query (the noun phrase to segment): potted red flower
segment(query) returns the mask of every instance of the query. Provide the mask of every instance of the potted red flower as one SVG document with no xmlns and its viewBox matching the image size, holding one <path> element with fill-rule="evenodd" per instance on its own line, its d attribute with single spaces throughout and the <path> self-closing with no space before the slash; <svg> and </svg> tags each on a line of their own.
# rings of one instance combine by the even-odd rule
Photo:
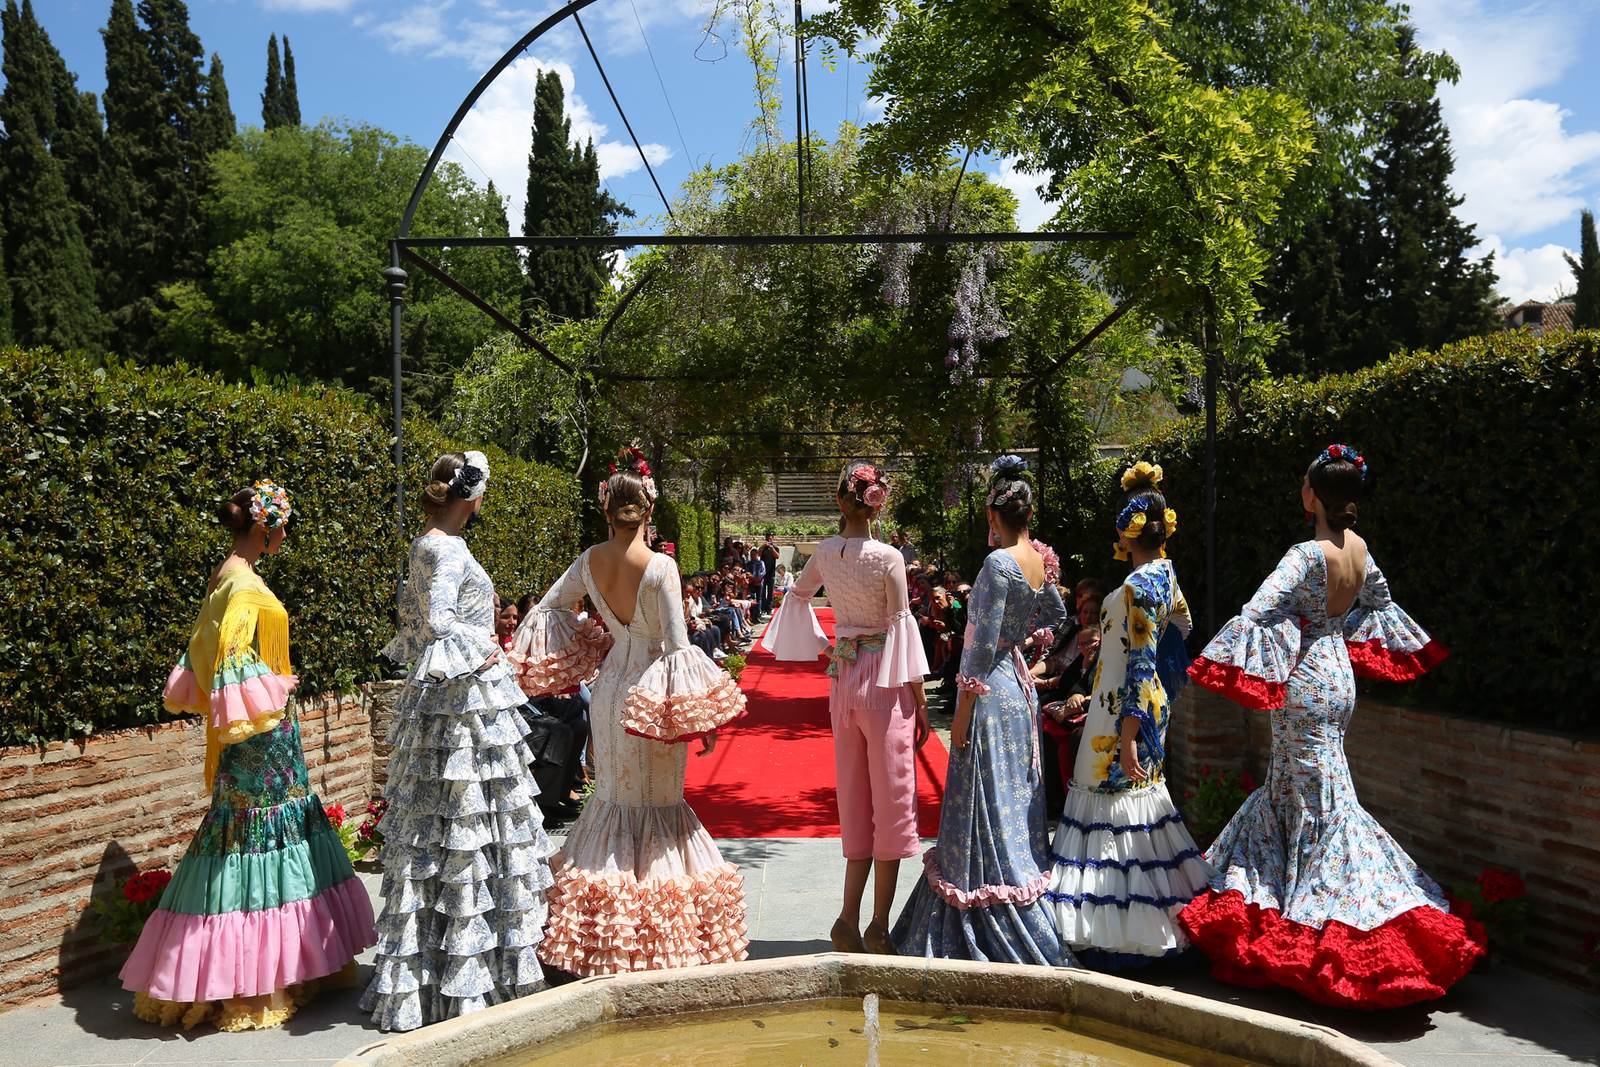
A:
<svg viewBox="0 0 1600 1067">
<path fill-rule="evenodd" d="M 1481 923 L 1486 930 L 1491 951 L 1508 946 L 1515 947 L 1524 940 L 1529 912 L 1526 883 L 1517 873 L 1492 867 L 1484 870 L 1472 884 L 1453 886 L 1448 896 L 1452 912 L 1465 920 Z"/>
<path fill-rule="evenodd" d="M 156 868 L 148 871 L 138 872 L 118 883 L 116 892 L 92 898 L 90 908 L 96 919 L 102 941 L 115 944 L 131 944 L 136 942 L 145 923 L 158 906 L 161 898 L 172 878 L 172 872 L 164 868 Z"/>
</svg>

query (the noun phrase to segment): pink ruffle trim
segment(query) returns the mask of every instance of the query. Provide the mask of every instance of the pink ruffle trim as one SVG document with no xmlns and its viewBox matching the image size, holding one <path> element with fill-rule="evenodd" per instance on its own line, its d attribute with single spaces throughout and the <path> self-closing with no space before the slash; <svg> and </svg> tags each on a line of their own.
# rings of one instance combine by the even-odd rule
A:
<svg viewBox="0 0 1600 1067">
<path fill-rule="evenodd" d="M 634 686 L 628 691 L 624 705 L 622 723 L 628 734 L 668 743 L 683 743 L 702 737 L 737 718 L 746 710 L 746 697 L 732 678 L 723 673 L 720 681 L 709 689 L 684 695 L 665 696 Z"/>
<path fill-rule="evenodd" d="M 223 730 L 230 726 L 280 714 L 286 707 L 289 696 L 298 685 L 298 677 L 290 675 L 264 674 L 202 694 L 192 669 L 176 666 L 169 676 L 164 692 L 164 703 L 171 710 L 196 711 L 209 708 L 210 726 Z"/>
<path fill-rule="evenodd" d="M 545 611 L 541 609 L 535 611 L 517 632 L 505 656 L 521 688 L 530 698 L 563 693 L 592 678 L 612 646 L 613 639 L 598 619 L 591 618 L 579 623 L 569 611 Z"/>
<path fill-rule="evenodd" d="M 735 865 L 725 863 L 691 875 L 641 881 L 629 872 L 594 873 L 569 865 L 557 872 L 549 897 L 550 919 L 537 953 L 544 964 L 581 977 L 631 971 L 655 970 L 744 960 L 748 947 L 742 879 Z"/>
<path fill-rule="evenodd" d="M 1045 891 L 1049 884 L 1049 872 L 1042 872 L 1025 886 L 997 885 L 984 885 L 971 890 L 962 890 L 942 878 L 935 847 L 924 852 L 925 877 L 930 887 L 949 905 L 962 910 L 999 904 L 1028 905 L 1037 900 Z"/>
<path fill-rule="evenodd" d="M 124 987 L 168 1001 L 195 1002 L 262 995 L 337 972 L 364 949 L 377 943 L 369 895 L 359 878 L 351 877 L 314 897 L 271 909 L 206 915 L 183 914 L 157 909 L 146 923 L 137 944 L 120 974 Z"/>
<path fill-rule="evenodd" d="M 980 695 L 988 695 L 991 691 L 991 687 L 985 682 L 958 673 L 956 680 L 958 689 Z"/>
</svg>

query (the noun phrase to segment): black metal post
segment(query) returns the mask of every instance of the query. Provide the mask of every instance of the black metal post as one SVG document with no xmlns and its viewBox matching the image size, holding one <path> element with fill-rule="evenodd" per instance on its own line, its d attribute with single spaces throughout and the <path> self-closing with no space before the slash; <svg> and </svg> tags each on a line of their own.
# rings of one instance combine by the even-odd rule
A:
<svg viewBox="0 0 1600 1067">
<path fill-rule="evenodd" d="M 799 233 L 805 234 L 805 165 L 806 147 L 804 143 L 802 68 L 804 61 L 804 47 L 802 33 L 802 0 L 795 0 L 794 8 L 795 30 L 795 98 L 797 141 L 797 226 Z"/>
<path fill-rule="evenodd" d="M 1215 633 L 1217 628 L 1216 602 L 1217 598 L 1217 472 L 1216 447 L 1217 425 L 1216 394 L 1217 357 L 1214 327 L 1211 315 L 1212 303 L 1209 299 L 1206 303 L 1207 320 L 1202 327 L 1205 359 L 1204 397 L 1206 429 L 1205 454 L 1205 568 L 1205 625 L 1208 634 Z"/>
<path fill-rule="evenodd" d="M 390 301 L 390 320 L 392 371 L 395 486 L 395 502 L 397 543 L 403 543 L 405 536 L 403 424 L 403 396 L 402 373 L 403 347 L 402 331 L 403 311 L 408 275 L 400 265 L 401 250 L 398 242 L 391 242 L 391 264 L 383 272 Z M 396 601 L 398 605 L 403 579 L 403 566 L 397 571 Z"/>
</svg>

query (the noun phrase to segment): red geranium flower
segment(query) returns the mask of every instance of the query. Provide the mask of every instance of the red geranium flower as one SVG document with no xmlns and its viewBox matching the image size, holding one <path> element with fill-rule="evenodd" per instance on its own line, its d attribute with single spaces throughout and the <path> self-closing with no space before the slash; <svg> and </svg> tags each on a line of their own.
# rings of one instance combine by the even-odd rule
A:
<svg viewBox="0 0 1600 1067">
<path fill-rule="evenodd" d="M 334 827 L 341 827 L 346 817 L 347 816 L 341 802 L 330 806 L 325 806 L 324 810 L 326 816 Z"/>
<path fill-rule="evenodd" d="M 1472 919 L 1472 908 L 1470 903 L 1462 900 L 1447 891 L 1445 895 L 1449 912 L 1465 921 Z"/>
<path fill-rule="evenodd" d="M 1489 868 L 1478 877 L 1477 884 L 1486 903 L 1492 903 L 1519 899 L 1525 897 L 1527 893 L 1526 886 L 1522 878 L 1515 873 L 1496 868 Z"/>
<path fill-rule="evenodd" d="M 1251 774 L 1247 771 L 1241 773 L 1240 780 L 1241 787 L 1248 793 L 1253 792 L 1258 788 L 1258 784 Z"/>
</svg>

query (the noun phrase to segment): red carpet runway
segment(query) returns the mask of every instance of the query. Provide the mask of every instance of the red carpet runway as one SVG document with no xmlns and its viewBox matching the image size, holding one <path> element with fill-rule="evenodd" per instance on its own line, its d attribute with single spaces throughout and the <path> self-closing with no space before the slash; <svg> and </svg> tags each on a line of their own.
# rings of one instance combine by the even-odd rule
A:
<svg viewBox="0 0 1600 1067">
<path fill-rule="evenodd" d="M 765 650 L 754 650 L 740 680 L 749 705 L 745 717 L 721 733 L 714 755 L 697 756 L 698 744 L 691 744 L 685 796 L 711 834 L 719 838 L 768 837 L 839 837 L 833 746 L 828 710 L 829 679 L 825 673 L 826 659 L 821 657 L 814 663 L 778 662 Z M 918 755 L 918 830 L 924 838 L 936 836 L 948 756 L 937 735 L 929 739 Z M 834 626 L 831 609 L 817 609 L 818 618 L 831 638 Z"/>
</svg>

